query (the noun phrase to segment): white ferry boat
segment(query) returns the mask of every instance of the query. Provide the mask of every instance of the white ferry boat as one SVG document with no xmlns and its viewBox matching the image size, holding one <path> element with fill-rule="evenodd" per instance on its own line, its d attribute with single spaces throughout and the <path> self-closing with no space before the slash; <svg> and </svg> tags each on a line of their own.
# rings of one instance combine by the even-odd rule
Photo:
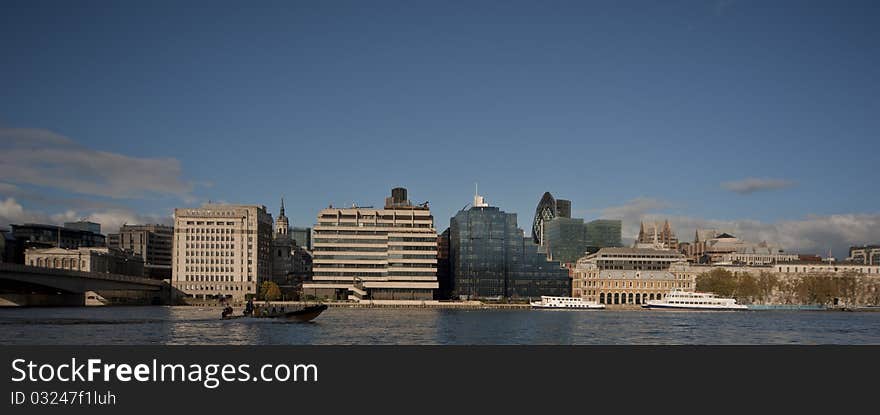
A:
<svg viewBox="0 0 880 415">
<path fill-rule="evenodd" d="M 746 305 L 736 304 L 736 299 L 718 297 L 714 294 L 708 293 L 689 292 L 681 291 L 671 291 L 663 300 L 650 300 L 642 306 L 645 308 L 660 309 L 699 310 L 716 310 L 721 311 L 744 310 L 748 309 Z"/>
<path fill-rule="evenodd" d="M 593 302 L 588 302 L 581 298 L 565 297 L 541 296 L 541 300 L 530 302 L 531 307 L 537 309 L 604 309 L 606 305 Z"/>
</svg>

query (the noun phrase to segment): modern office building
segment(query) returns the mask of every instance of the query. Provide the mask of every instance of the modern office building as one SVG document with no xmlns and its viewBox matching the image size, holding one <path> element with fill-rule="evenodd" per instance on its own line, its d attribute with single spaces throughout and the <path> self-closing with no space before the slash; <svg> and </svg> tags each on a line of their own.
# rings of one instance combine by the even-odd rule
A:
<svg viewBox="0 0 880 415">
<path fill-rule="evenodd" d="M 57 247 L 67 249 L 73 249 L 81 247 L 102 247 L 106 246 L 106 239 L 104 235 L 87 230 L 75 229 L 44 224 L 25 224 L 21 225 L 11 225 L 13 238 L 17 240 L 23 249 Z"/>
<path fill-rule="evenodd" d="M 72 270 L 86 272 L 106 273 L 144 277 L 144 260 L 139 256 L 116 249 L 104 247 L 85 247 L 70 249 L 53 247 L 51 248 L 29 248 L 25 254 L 25 264 L 32 266 L 48 268 Z"/>
<path fill-rule="evenodd" d="M 589 247 L 601 248 L 604 247 L 622 247 L 622 221 L 615 219 L 598 219 L 585 223 L 585 244 Z"/>
<path fill-rule="evenodd" d="M 435 296 L 436 299 L 441 300 L 451 299 L 454 283 L 451 272 L 450 263 L 450 229 L 448 228 L 437 237 L 438 251 L 437 259 L 438 263 L 437 267 L 438 289 Z"/>
<path fill-rule="evenodd" d="M 544 222 L 544 250 L 550 259 L 566 264 L 573 264 L 584 255 L 594 252 L 603 247 L 620 247 L 622 226 L 620 220 L 596 220 L 584 223 L 583 219 L 558 217 Z"/>
<path fill-rule="evenodd" d="M 145 276 L 158 279 L 171 279 L 171 270 L 173 250 L 173 227 L 159 224 L 148 224 L 144 225 L 122 225 L 117 233 L 107 235 L 107 246 L 113 248 L 132 253 L 144 259 Z"/>
<path fill-rule="evenodd" d="M 241 299 L 257 294 L 261 283 L 271 276 L 270 248 L 273 232 L 273 219 L 264 206 L 243 205 L 207 204 L 199 208 L 179 208 L 174 210 L 174 229 L 172 275 L 172 286 L 191 296 L 204 298 L 217 296 Z"/>
<path fill-rule="evenodd" d="M 97 223 L 83 220 L 73 222 L 64 222 L 64 228 L 82 231 L 89 232 L 96 234 L 101 234 L 101 225 Z"/>
<path fill-rule="evenodd" d="M 573 296 L 605 304 L 622 304 L 639 305 L 651 300 L 664 298 L 669 291 L 674 290 L 694 291 L 696 275 L 691 269 L 684 255 L 672 250 L 643 248 L 602 248 L 596 253 L 583 257 L 577 262 L 572 283 Z"/>
<path fill-rule="evenodd" d="M 880 245 L 868 245 L 864 246 L 854 246 L 849 249 L 849 254 L 848 261 L 864 265 L 880 265 Z"/>
<path fill-rule="evenodd" d="M 566 269 L 562 268 L 559 262 L 548 260 L 545 254 L 533 241 L 532 237 L 525 237 L 522 229 L 517 227 L 517 214 L 503 212 L 497 207 L 490 207 L 481 196 L 477 195 L 470 209 L 460 211 L 452 218 L 449 231 L 449 254 L 454 296 L 463 299 L 535 298 L 542 295 L 557 296 L 570 296 L 570 278 Z"/>
<path fill-rule="evenodd" d="M 533 220 L 532 229 L 532 238 L 534 243 L 539 245 L 543 244 L 545 230 L 544 227 L 547 221 L 557 218 L 571 218 L 571 202 L 567 200 L 555 199 L 549 192 L 545 192 L 538 203 Z"/>
<path fill-rule="evenodd" d="M 0 262 L 11 263 L 24 263 L 23 254 L 23 250 L 21 252 L 18 248 L 19 245 L 17 240 L 13 236 L 11 230 L 7 229 L 0 229 Z M 16 260 L 17 254 L 18 256 L 20 251 L 21 253 L 21 260 Z"/>
<path fill-rule="evenodd" d="M 323 298 L 359 300 L 432 300 L 437 286 L 437 235 L 428 204 L 414 205 L 407 199 L 407 189 L 394 188 L 383 209 L 367 207 L 335 208 L 331 207 L 321 210 L 318 215 L 318 222 L 313 229 L 313 280 L 303 283 L 303 295 Z"/>
<path fill-rule="evenodd" d="M 310 251 L 313 249 L 312 244 L 312 228 L 308 227 L 293 227 L 290 234 L 296 245 Z"/>
<path fill-rule="evenodd" d="M 550 192 L 545 192 L 538 204 L 532 226 L 532 238 L 547 255 L 549 259 L 573 266 L 576 261 L 585 254 L 594 252 L 603 247 L 621 247 L 621 235 L 622 225 L 620 220 L 596 220 L 585 223 L 583 219 L 577 218 L 571 218 L 571 204 L 570 200 L 554 199 Z"/>
</svg>

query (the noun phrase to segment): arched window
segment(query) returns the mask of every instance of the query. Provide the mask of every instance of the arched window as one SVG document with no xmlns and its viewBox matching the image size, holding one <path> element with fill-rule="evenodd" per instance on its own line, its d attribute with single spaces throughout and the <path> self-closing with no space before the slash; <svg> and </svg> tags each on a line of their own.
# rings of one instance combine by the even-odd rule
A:
<svg viewBox="0 0 880 415">
<path fill-rule="evenodd" d="M 605 293 L 603 292 L 604 293 L 600 293 L 599 299 L 601 304 L 605 304 Z"/>
<path fill-rule="evenodd" d="M 634 303 L 633 302 L 633 293 L 629 293 L 628 295 L 628 299 L 627 303 L 630 304 Z"/>
<path fill-rule="evenodd" d="M 619 293 L 614 293 L 614 299 L 613 304 L 619 304 Z"/>
<path fill-rule="evenodd" d="M 635 304 L 641 304 L 641 294 L 639 293 L 638 292 L 635 296 Z"/>
</svg>

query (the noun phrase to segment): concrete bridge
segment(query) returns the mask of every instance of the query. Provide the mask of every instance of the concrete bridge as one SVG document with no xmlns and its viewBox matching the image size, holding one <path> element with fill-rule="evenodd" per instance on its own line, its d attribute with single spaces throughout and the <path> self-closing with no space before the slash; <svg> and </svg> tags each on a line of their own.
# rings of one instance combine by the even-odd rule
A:
<svg viewBox="0 0 880 415">
<path fill-rule="evenodd" d="M 0 263 L 0 306 L 65 306 L 115 304 L 170 304 L 173 299 L 171 286 L 164 281 L 134 276 L 47 268 L 16 264 Z"/>
</svg>

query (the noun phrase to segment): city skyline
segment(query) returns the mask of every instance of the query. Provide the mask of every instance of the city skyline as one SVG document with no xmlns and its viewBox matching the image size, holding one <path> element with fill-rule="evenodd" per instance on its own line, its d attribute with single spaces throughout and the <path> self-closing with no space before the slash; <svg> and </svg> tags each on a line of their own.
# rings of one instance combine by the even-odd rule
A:
<svg viewBox="0 0 880 415">
<path fill-rule="evenodd" d="M 849 245 L 876 243 L 880 232 L 880 193 L 870 188 L 878 157 L 870 146 L 878 130 L 875 40 L 877 7 L 869 1 L 842 6 L 825 3 L 693 2 L 666 5 L 558 4 L 551 8 L 519 3 L 467 5 L 468 14 L 456 13 L 458 6 L 394 4 L 269 6 L 232 13 L 229 4 L 214 3 L 203 13 L 166 4 L 143 8 L 95 3 L 88 7 L 58 4 L 53 7 L 10 3 L 0 20 L 0 42 L 10 58 L 0 85 L 0 224 L 31 222 L 59 223 L 84 218 L 103 223 L 108 234 L 124 223 L 170 223 L 174 207 L 196 207 L 207 201 L 262 204 L 275 216 L 283 195 L 292 226 L 313 226 L 316 212 L 327 206 L 380 205 L 377 195 L 394 186 L 408 187 L 415 203 L 430 201 L 438 232 L 472 198 L 475 181 L 490 204 L 518 214 L 519 227 L 528 230 L 532 211 L 545 190 L 572 200 L 572 217 L 622 219 L 627 242 L 637 234 L 640 220 L 669 220 L 681 241 L 692 240 L 694 228 L 715 228 L 755 241 L 768 240 L 789 250 L 843 257 Z"/>
</svg>

